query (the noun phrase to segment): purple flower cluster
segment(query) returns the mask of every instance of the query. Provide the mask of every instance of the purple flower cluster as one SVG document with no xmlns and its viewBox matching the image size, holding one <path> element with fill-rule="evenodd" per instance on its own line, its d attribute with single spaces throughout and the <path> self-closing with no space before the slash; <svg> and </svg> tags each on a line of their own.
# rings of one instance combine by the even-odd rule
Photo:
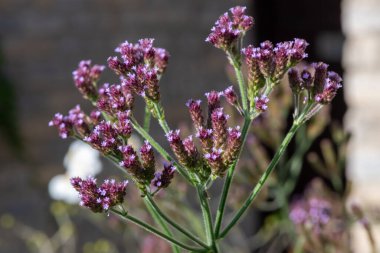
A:
<svg viewBox="0 0 380 253">
<path fill-rule="evenodd" d="M 264 83 L 264 79 L 269 79 L 276 83 L 281 79 L 288 69 L 307 57 L 305 51 L 308 45 L 308 44 L 305 40 L 296 38 L 294 41 L 289 41 L 278 43 L 274 46 L 270 41 L 261 42 L 260 47 L 255 47 L 250 45 L 242 50 L 249 71 L 248 74 L 248 85 L 257 86 L 260 88 Z"/>
<path fill-rule="evenodd" d="M 100 75 L 103 71 L 105 68 L 105 66 L 99 65 L 95 65 L 91 66 L 91 61 L 89 60 L 84 60 L 79 63 L 79 64 L 77 69 L 72 73 L 75 85 L 81 93 L 86 99 L 95 100 L 97 97 L 96 87 L 96 83 L 99 79 Z"/>
<path fill-rule="evenodd" d="M 220 104 L 220 97 L 225 96 L 226 100 L 233 105 L 237 104 L 237 97 L 231 86 L 222 92 L 211 91 L 205 94 L 207 99 L 208 109 L 208 117 L 206 122 L 203 114 L 200 100 L 194 100 L 190 99 L 186 104 L 189 110 L 190 115 L 197 132 L 196 136 L 200 143 L 203 155 L 198 150 L 191 136 L 183 140 L 181 139 L 179 130 L 171 131 L 167 134 L 167 138 L 174 153 L 181 164 L 191 169 L 201 177 L 207 179 L 210 173 L 214 176 L 223 176 L 225 171 L 236 158 L 241 146 L 241 135 L 239 127 L 232 129 L 227 127 L 227 122 L 229 115 L 225 114 Z"/>
<path fill-rule="evenodd" d="M 307 68 L 301 71 L 301 72 L 294 68 L 290 69 L 288 73 L 289 84 L 294 94 L 299 94 L 303 91 L 307 91 L 308 93 L 307 99 L 311 98 L 310 102 L 314 102 L 322 105 L 330 103 L 336 95 L 338 89 L 342 87 L 342 78 L 336 73 L 328 70 L 328 65 L 324 63 L 321 62 L 312 64 L 312 68 L 310 72 Z"/>
<path fill-rule="evenodd" d="M 267 96 L 263 95 L 260 97 L 255 97 L 254 99 L 255 105 L 255 109 L 259 112 L 264 112 L 266 111 L 268 107 L 267 105 L 269 101 L 269 98 Z"/>
<path fill-rule="evenodd" d="M 74 136 L 81 137 L 89 133 L 92 126 L 97 123 L 94 117 L 97 111 L 93 111 L 90 116 L 86 115 L 81 109 L 79 105 L 70 110 L 68 115 L 63 115 L 59 113 L 56 113 L 53 118 L 49 123 L 49 126 L 53 126 L 57 127 L 59 134 L 61 138 L 65 139 L 70 136 Z"/>
<path fill-rule="evenodd" d="M 122 153 L 122 161 L 118 164 L 126 169 L 140 189 L 144 192 L 146 191 L 146 186 L 152 185 L 157 188 L 166 188 L 169 184 L 174 175 L 175 168 L 172 165 L 164 164 L 164 168 L 162 172 L 156 172 L 156 166 L 154 153 L 153 148 L 148 141 L 145 141 L 140 150 L 140 157 L 131 145 L 122 145 L 117 148 Z"/>
<path fill-rule="evenodd" d="M 121 81 L 124 92 L 128 90 L 128 94 L 134 93 L 155 102 L 159 102 L 160 96 L 158 83 L 162 74 L 165 70 L 167 66 L 169 55 L 165 49 L 153 47 L 153 39 L 141 39 L 135 44 L 126 41 L 114 50 L 122 55 L 120 60 L 117 56 L 108 57 L 108 65 L 116 74 L 120 76 Z"/>
<path fill-rule="evenodd" d="M 90 177 L 86 179 L 82 179 L 78 177 L 73 177 L 75 178 L 71 178 L 71 184 L 79 194 L 81 200 L 80 204 L 88 208 L 97 213 L 102 212 L 107 212 L 111 208 L 122 203 L 124 199 L 126 192 L 126 188 L 128 181 L 116 183 L 116 181 L 107 179 L 99 186 L 97 186 L 96 179 Z"/>
<path fill-rule="evenodd" d="M 117 130 L 114 127 L 110 121 L 105 121 L 103 120 L 93 128 L 92 132 L 88 135 L 83 138 L 84 141 L 88 143 L 94 148 L 100 151 L 105 154 L 107 154 L 113 152 L 121 142 L 119 138 Z"/>
<path fill-rule="evenodd" d="M 252 17 L 245 15 L 246 7 L 237 6 L 230 9 L 230 16 L 228 12 L 227 12 L 220 16 L 213 28 L 212 26 L 211 32 L 206 39 L 206 42 L 210 42 L 212 44 L 216 47 L 226 51 L 232 50 L 239 38 L 245 34 L 253 25 L 254 21 Z"/>
<path fill-rule="evenodd" d="M 332 209 L 331 204 L 327 201 L 320 198 L 314 197 L 304 201 L 301 200 L 292 205 L 289 216 L 292 221 L 295 225 L 303 226 L 307 226 L 311 228 L 313 232 L 318 233 L 322 230 L 325 225 L 329 223 L 332 218 Z"/>
<path fill-rule="evenodd" d="M 131 175 L 134 182 L 145 191 L 155 177 L 155 160 L 152 146 L 146 142 L 141 148 L 139 157 L 132 147 L 127 144 L 133 128 L 130 119 L 136 95 L 143 96 L 147 104 L 158 103 L 160 96 L 158 83 L 167 66 L 169 55 L 167 51 L 161 48 L 153 47 L 153 39 L 141 39 L 135 44 L 124 41 L 115 50 L 121 57 L 114 56 L 107 58 L 108 65 L 119 77 L 120 83 L 111 84 L 105 83 L 97 88 L 97 82 L 105 66 L 96 65 L 92 66 L 90 61 L 80 61 L 78 68 L 73 73 L 74 82 L 79 91 L 98 108 L 88 116 L 78 106 L 71 110 L 67 116 L 57 113 L 48 125 L 58 127 L 59 134 L 63 139 L 70 136 L 81 139 L 113 160 L 119 162 Z M 168 178 L 168 172 L 163 172 L 163 178 Z M 167 186 L 170 180 L 161 184 Z M 169 173 L 172 177 L 174 173 Z"/>
<path fill-rule="evenodd" d="M 123 85 L 117 84 L 111 85 L 106 83 L 98 90 L 99 96 L 96 103 L 97 108 L 102 111 L 106 112 L 109 114 L 113 114 L 117 113 L 121 111 L 129 110 L 133 108 L 134 99 L 134 95 L 129 88 Z"/>
<path fill-rule="evenodd" d="M 156 172 L 154 178 L 152 182 L 152 185 L 159 189 L 168 187 L 169 183 L 170 184 L 176 170 L 176 168 L 173 164 L 169 163 L 171 164 L 164 164 L 164 167 L 162 171 L 160 172 Z"/>
</svg>

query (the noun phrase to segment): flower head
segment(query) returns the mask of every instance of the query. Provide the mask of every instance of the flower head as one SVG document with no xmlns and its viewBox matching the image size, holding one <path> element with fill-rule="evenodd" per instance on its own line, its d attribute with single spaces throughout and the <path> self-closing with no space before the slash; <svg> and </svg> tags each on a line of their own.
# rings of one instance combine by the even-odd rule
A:
<svg viewBox="0 0 380 253">
<path fill-rule="evenodd" d="M 168 163 L 170 164 L 164 164 L 164 168 L 162 171 L 158 172 L 156 172 L 153 180 L 152 181 L 152 185 L 153 185 L 158 188 L 164 188 L 168 187 L 171 182 L 172 178 L 173 179 L 176 168 L 172 163 Z"/>
<path fill-rule="evenodd" d="M 75 85 L 82 94 L 86 99 L 94 100 L 97 96 L 96 88 L 95 83 L 99 80 L 100 74 L 104 71 L 105 67 L 101 65 L 95 65 L 91 66 L 91 61 L 89 60 L 84 60 L 79 62 L 79 64 L 77 69 L 72 73 Z"/>
<path fill-rule="evenodd" d="M 260 112 L 265 112 L 267 110 L 268 106 L 269 98 L 267 96 L 263 95 L 261 97 L 257 97 L 254 99 L 255 103 L 255 109 Z"/>
<path fill-rule="evenodd" d="M 211 32 L 206 39 L 206 42 L 210 42 L 212 44 L 216 47 L 221 49 L 227 51 L 231 50 L 234 45 L 239 38 L 245 34 L 253 25 L 253 18 L 249 16 L 245 15 L 246 7 L 237 6 L 230 9 L 231 14 L 227 13 L 227 12 L 220 16 L 213 27 L 212 26 Z"/>
<path fill-rule="evenodd" d="M 126 187 L 129 181 L 125 181 L 117 183 L 115 180 L 105 180 L 99 187 L 96 183 L 96 179 L 90 177 L 86 179 L 82 179 L 78 177 L 73 177 L 75 178 L 71 178 L 71 184 L 74 188 L 79 194 L 81 200 L 80 204 L 90 209 L 94 212 L 106 212 L 112 207 L 123 203 L 124 197 L 126 193 Z"/>
</svg>

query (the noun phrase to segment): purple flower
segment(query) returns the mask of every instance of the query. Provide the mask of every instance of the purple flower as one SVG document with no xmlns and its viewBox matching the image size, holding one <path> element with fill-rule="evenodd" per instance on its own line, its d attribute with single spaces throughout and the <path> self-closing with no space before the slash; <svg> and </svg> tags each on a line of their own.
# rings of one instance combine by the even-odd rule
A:
<svg viewBox="0 0 380 253">
<path fill-rule="evenodd" d="M 220 107 L 220 97 L 223 93 L 212 90 L 212 91 L 205 93 L 205 97 L 206 96 L 209 108 L 209 109 L 211 112 L 216 108 Z"/>
<path fill-rule="evenodd" d="M 326 200 L 318 197 L 313 197 L 307 200 L 299 200 L 291 206 L 291 210 L 288 216 L 295 225 L 306 226 L 310 226 L 313 232 L 319 234 L 325 225 L 326 225 L 331 221 L 332 217 L 332 207 L 330 203 Z"/>
<path fill-rule="evenodd" d="M 160 48 L 155 48 L 155 64 L 158 70 L 158 73 L 161 74 L 164 72 L 168 64 L 169 56 L 170 56 L 168 52 L 164 49 Z"/>
<path fill-rule="evenodd" d="M 123 203 L 124 197 L 126 193 L 126 187 L 129 181 L 125 181 L 117 183 L 113 180 L 105 180 L 99 187 L 96 183 L 96 179 L 90 177 L 84 180 L 78 177 L 75 177 L 70 179 L 72 185 L 76 191 L 78 191 L 81 201 L 81 205 L 86 207 L 90 209 L 94 212 L 107 212 L 111 208 L 115 206 Z"/>
<path fill-rule="evenodd" d="M 148 141 L 145 141 L 141 148 L 140 149 L 140 153 L 142 164 L 142 165 L 145 169 L 147 172 L 145 173 L 149 174 L 148 178 L 151 177 L 153 177 L 155 170 L 155 161 L 154 152 L 152 147 Z"/>
<path fill-rule="evenodd" d="M 228 103 L 234 106 L 237 106 L 238 100 L 238 98 L 235 91 L 234 92 L 233 86 L 229 86 L 229 87 L 225 89 L 223 93 Z"/>
<path fill-rule="evenodd" d="M 176 168 L 172 163 L 168 163 L 170 164 L 164 164 L 164 169 L 160 172 L 156 172 L 154 178 L 151 184 L 158 188 L 164 188 L 168 187 L 171 182 L 172 178 L 173 179 Z"/>
<path fill-rule="evenodd" d="M 107 153 L 114 151 L 119 144 L 118 135 L 117 131 L 114 127 L 112 123 L 108 121 L 102 121 L 97 125 L 96 125 L 90 134 L 83 138 L 84 141 L 89 143 L 91 146 L 100 151 L 106 154 Z"/>
<path fill-rule="evenodd" d="M 278 43 L 274 47 L 271 41 L 266 41 L 260 44 L 260 47 L 255 48 L 251 45 L 241 51 L 245 56 L 246 62 L 249 69 L 248 84 L 252 83 L 254 85 L 264 85 L 262 77 L 271 78 L 275 82 L 279 82 L 290 67 L 294 66 L 308 56 L 305 52 L 308 43 L 302 39 L 294 39 L 294 41 L 287 41 Z"/>
<path fill-rule="evenodd" d="M 204 157 L 208 163 L 214 176 L 223 176 L 224 172 L 225 172 L 226 168 L 223 163 L 222 155 L 223 151 L 224 150 L 220 149 L 213 148 L 211 152 L 204 155 Z"/>
<path fill-rule="evenodd" d="M 267 105 L 269 101 L 269 98 L 267 96 L 263 95 L 261 97 L 257 97 L 254 99 L 255 103 L 255 109 L 260 112 L 264 112 L 266 111 L 268 107 Z"/>
<path fill-rule="evenodd" d="M 190 167 L 194 167 L 198 161 L 198 153 L 197 148 L 196 148 L 191 135 L 190 136 L 186 138 L 183 140 L 183 144 L 189 158 L 191 164 Z"/>
<path fill-rule="evenodd" d="M 56 113 L 53 118 L 49 123 L 49 126 L 54 126 L 58 128 L 59 136 L 63 139 L 65 139 L 73 133 L 73 128 L 72 124 L 68 118 L 67 116 L 63 116 L 62 114 L 58 113 Z"/>
<path fill-rule="evenodd" d="M 310 72 L 308 70 L 304 69 L 301 73 L 300 77 L 301 77 L 303 85 L 303 87 L 304 87 L 309 90 L 313 87 L 314 78 Z"/>
<path fill-rule="evenodd" d="M 127 139 L 129 138 L 132 132 L 132 125 L 129 118 L 130 114 L 130 111 L 128 110 L 126 111 L 117 113 L 117 120 L 114 122 L 113 126 L 120 135 Z"/>
<path fill-rule="evenodd" d="M 228 131 L 227 143 L 225 152 L 223 154 L 223 162 L 226 168 L 227 167 L 228 167 L 236 160 L 242 144 L 240 128 L 238 125 L 237 127 L 233 128 L 229 128 Z"/>
<path fill-rule="evenodd" d="M 213 129 L 199 128 L 197 133 L 196 136 L 200 141 L 204 153 L 210 153 L 212 149 L 213 145 Z"/>
<path fill-rule="evenodd" d="M 245 57 L 245 61 L 247 65 L 248 69 L 248 87 L 252 92 L 253 93 L 260 88 L 265 84 L 265 80 L 264 77 L 261 72 L 259 66 L 259 58 L 260 48 L 254 48 L 251 44 L 247 47 L 242 49 L 242 53 Z"/>
<path fill-rule="evenodd" d="M 202 128 L 204 123 L 204 120 L 202 114 L 201 104 L 201 100 L 197 100 L 195 101 L 191 99 L 186 103 L 186 105 L 189 110 L 191 118 L 194 124 L 196 129 Z"/>
<path fill-rule="evenodd" d="M 183 143 L 179 135 L 180 131 L 181 130 L 174 130 L 176 131 L 171 130 L 166 136 L 175 155 L 179 161 L 179 162 L 185 166 L 190 167 L 193 165 L 193 161 L 191 157 L 189 156 Z"/>
<path fill-rule="evenodd" d="M 119 146 L 119 149 L 123 156 L 123 160 L 118 164 L 123 167 L 124 167 L 141 189 L 144 190 L 145 186 L 150 184 L 150 182 L 153 178 L 155 169 L 154 168 L 154 157 L 153 160 L 153 165 L 150 157 L 149 157 L 150 161 L 145 160 L 150 156 L 147 145 L 141 154 L 142 156 L 143 162 L 147 166 L 152 166 L 150 167 L 144 167 L 132 146 L 128 145 L 124 146 Z"/>
<path fill-rule="evenodd" d="M 127 73 L 127 65 L 123 62 L 119 60 L 117 56 L 113 56 L 112 58 L 111 56 L 107 59 L 108 67 L 112 70 L 118 75 L 123 75 Z"/>
<path fill-rule="evenodd" d="M 95 84 L 99 79 L 100 75 L 103 71 L 105 67 L 100 65 L 97 65 L 91 66 L 91 62 L 90 60 L 84 61 L 84 60 L 79 63 L 79 64 L 77 69 L 72 73 L 75 85 L 84 97 L 84 98 L 92 100 L 96 99 L 97 95 Z"/>
<path fill-rule="evenodd" d="M 243 36 L 253 25 L 253 18 L 244 14 L 246 9 L 247 8 L 238 6 L 230 9 L 231 18 L 228 13 L 225 13 L 219 17 L 214 26 L 212 27 L 211 32 L 206 39 L 206 42 L 210 42 L 212 44 L 216 47 L 221 49 L 227 51 L 231 50 L 237 41 L 239 37 Z"/>
<path fill-rule="evenodd" d="M 304 206 L 303 202 L 301 202 L 294 204 L 291 208 L 291 210 L 289 216 L 290 220 L 295 224 L 297 225 L 304 224 L 306 221 L 308 217 L 308 213 Z"/>
<path fill-rule="evenodd" d="M 226 144 L 227 136 L 227 120 L 230 116 L 223 113 L 223 108 L 218 108 L 213 111 L 213 112 L 211 116 L 211 123 L 213 131 L 214 145 L 215 148 L 220 149 L 218 148 L 224 149 Z"/>
<path fill-rule="evenodd" d="M 298 94 L 303 88 L 303 81 L 301 78 L 300 74 L 295 68 L 291 68 L 288 72 L 288 75 L 289 85 L 293 93 Z"/>
</svg>

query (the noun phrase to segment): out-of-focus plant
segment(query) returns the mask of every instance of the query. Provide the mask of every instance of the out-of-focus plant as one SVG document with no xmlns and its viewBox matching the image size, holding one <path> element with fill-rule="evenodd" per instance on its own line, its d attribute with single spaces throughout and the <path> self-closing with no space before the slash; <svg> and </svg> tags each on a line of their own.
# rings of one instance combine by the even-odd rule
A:
<svg viewBox="0 0 380 253">
<path fill-rule="evenodd" d="M 280 163 L 282 168 L 276 178 L 279 184 L 285 183 L 282 177 L 297 177 L 299 166 L 287 165 L 282 159 L 289 144 L 298 130 L 313 137 L 313 128 L 306 127 L 306 123 L 334 98 L 343 80 L 334 72 L 328 71 L 328 66 L 321 62 L 299 69 L 296 65 L 308 56 L 305 52 L 308 43 L 302 39 L 278 43 L 266 41 L 255 47 L 251 45 L 243 48 L 243 39 L 246 33 L 253 25 L 253 18 L 245 14 L 245 7 L 238 6 L 219 17 L 206 40 L 224 52 L 235 73 L 239 96 L 231 85 L 222 92 L 212 91 L 206 93 L 207 102 L 206 115 L 202 113 L 201 101 L 190 99 L 187 104 L 196 134 L 183 139 L 179 130 L 172 130 L 166 120 L 159 90 L 159 81 L 167 66 L 169 56 L 166 50 L 153 47 L 153 39 L 143 39 L 134 44 L 126 41 L 116 48 L 121 57 L 108 57 L 108 65 L 120 78 L 119 84 L 106 83 L 98 87 L 99 77 L 105 66 L 91 65 L 91 61 L 81 61 L 73 76 L 76 87 L 96 108 L 90 115 L 85 114 L 77 105 L 67 116 L 57 113 L 49 124 L 57 127 L 62 138 L 72 137 L 87 143 L 115 164 L 137 187 L 149 213 L 161 229 L 134 215 L 134 205 L 124 203 L 128 181 L 118 182 L 109 178 L 100 184 L 93 178 L 84 179 L 77 177 L 71 179 L 71 184 L 79 193 L 82 205 L 97 213 L 111 213 L 123 220 L 133 223 L 171 243 L 173 252 L 187 251 L 217 253 L 230 247 L 219 247 L 223 240 L 241 219 L 266 184 L 274 168 Z M 268 135 L 267 142 L 275 151 L 271 160 L 266 165 L 265 160 L 255 160 L 262 168 L 249 194 L 224 226 L 225 209 L 235 171 L 252 125 L 263 130 L 262 136 Z M 177 204 L 182 206 L 180 214 L 177 209 L 169 214 L 156 201 L 172 202 L 178 194 L 179 187 L 161 191 L 170 185 L 177 171 L 188 185 L 196 192 L 204 219 L 194 218 L 190 225 L 179 222 L 182 211 L 191 208 L 185 201 Z M 264 117 L 276 103 L 289 103 L 293 97 L 293 124 L 283 137 L 272 135 L 271 127 L 282 127 L 279 123 L 269 127 L 261 124 L 260 116 Z M 151 117 L 158 121 L 172 150 L 173 156 L 149 134 Z M 223 180 L 224 184 L 216 213 L 210 208 L 210 190 L 215 180 Z M 133 112 L 134 100 L 141 96 L 146 105 L 143 125 L 137 121 Z M 222 96 L 240 116 L 235 119 L 237 126 L 228 127 L 230 121 L 221 102 Z M 283 101 L 277 100 L 276 93 L 284 90 L 279 83 L 287 72 L 291 92 Z M 146 140 L 138 151 L 128 142 L 133 131 L 139 134 Z M 157 170 L 157 153 L 166 161 L 161 170 Z M 281 203 L 286 202 L 284 190 L 281 196 L 273 196 Z M 282 107 L 272 110 L 279 115 L 286 114 Z M 247 66 L 247 75 L 242 72 L 243 61 Z M 198 224 L 203 225 L 201 231 L 197 231 Z M 311 123 L 318 128 L 319 123 Z"/>
</svg>

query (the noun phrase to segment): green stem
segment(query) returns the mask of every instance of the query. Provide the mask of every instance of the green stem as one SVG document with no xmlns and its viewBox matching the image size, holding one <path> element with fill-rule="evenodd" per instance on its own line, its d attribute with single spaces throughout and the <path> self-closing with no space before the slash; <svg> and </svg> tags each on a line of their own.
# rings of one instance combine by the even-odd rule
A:
<svg viewBox="0 0 380 253">
<path fill-rule="evenodd" d="M 242 144 L 238 155 L 236 159 L 230 167 L 225 181 L 224 184 L 222 194 L 219 203 L 218 210 L 217 210 L 215 226 L 214 232 L 216 236 L 217 237 L 218 237 L 220 230 L 223 217 L 227 198 L 232 181 L 233 175 L 238 161 L 247 137 L 252 120 L 248 118 L 245 118 L 244 123 L 242 130 Z"/>
<path fill-rule="evenodd" d="M 149 201 L 148 202 L 146 198 L 144 198 L 144 202 L 149 212 L 155 221 L 163 230 L 166 235 L 170 237 L 174 237 L 172 233 L 165 222 L 163 220 L 155 211 L 153 207 Z M 173 253 L 180 253 L 180 251 L 177 245 L 171 244 L 172 250 Z"/>
<path fill-rule="evenodd" d="M 159 152 L 161 156 L 170 162 L 173 162 L 177 168 L 179 173 L 188 181 L 192 184 L 191 182 L 192 182 L 188 174 L 187 173 L 180 164 L 179 164 L 169 155 L 165 149 L 161 147 L 159 143 L 156 142 L 151 135 L 144 130 L 132 116 L 131 117 L 131 122 L 134 129 L 144 138 Z"/>
<path fill-rule="evenodd" d="M 274 168 L 275 168 L 278 162 L 284 153 L 288 145 L 292 139 L 294 135 L 300 126 L 299 121 L 295 121 L 292 126 L 288 133 L 285 137 L 279 148 L 273 158 L 263 175 L 260 177 L 259 181 L 254 188 L 251 193 L 242 206 L 235 215 L 231 221 L 227 226 L 220 234 L 218 238 L 222 238 L 226 236 L 229 231 L 233 228 L 251 204 L 263 187 L 263 186 Z"/>
<path fill-rule="evenodd" d="M 155 103 L 154 104 L 154 109 L 156 114 L 158 118 L 157 119 L 162 129 L 164 130 L 165 134 L 167 134 L 170 130 L 170 128 L 167 123 L 165 119 L 165 115 L 162 107 L 161 104 Z"/>
<path fill-rule="evenodd" d="M 246 114 L 248 107 L 248 103 L 246 91 L 246 87 L 242 71 L 241 70 L 241 65 L 235 57 L 230 53 L 228 53 L 228 57 L 232 66 L 233 66 L 238 83 L 241 97 L 242 101 L 243 110 Z"/>
<path fill-rule="evenodd" d="M 215 239 L 215 235 L 213 231 L 212 216 L 207 198 L 207 192 L 203 190 L 201 186 L 197 186 L 197 191 L 199 199 L 201 204 L 201 208 L 203 216 L 206 233 L 206 235 L 207 241 L 213 253 L 219 253 L 216 243 Z"/>
<path fill-rule="evenodd" d="M 190 232 L 189 232 L 180 226 L 175 222 L 166 216 L 160 209 L 149 194 L 144 198 L 145 201 L 149 203 L 149 205 L 153 208 L 154 212 L 158 215 L 164 220 L 177 230 L 186 236 L 190 239 L 195 242 L 201 246 L 205 248 L 208 248 L 208 245 L 204 243 Z"/>
<path fill-rule="evenodd" d="M 151 119 L 151 113 L 148 106 L 146 104 L 145 109 L 144 120 L 143 127 L 146 132 L 149 132 Z"/>
<path fill-rule="evenodd" d="M 204 252 L 204 250 L 202 249 L 192 247 L 185 244 L 163 233 L 152 226 L 146 223 L 135 217 L 119 211 L 115 209 L 111 209 L 111 211 L 123 219 L 131 222 L 139 226 L 149 232 L 171 243 L 176 245 L 181 248 L 187 250 L 194 252 Z"/>
</svg>

